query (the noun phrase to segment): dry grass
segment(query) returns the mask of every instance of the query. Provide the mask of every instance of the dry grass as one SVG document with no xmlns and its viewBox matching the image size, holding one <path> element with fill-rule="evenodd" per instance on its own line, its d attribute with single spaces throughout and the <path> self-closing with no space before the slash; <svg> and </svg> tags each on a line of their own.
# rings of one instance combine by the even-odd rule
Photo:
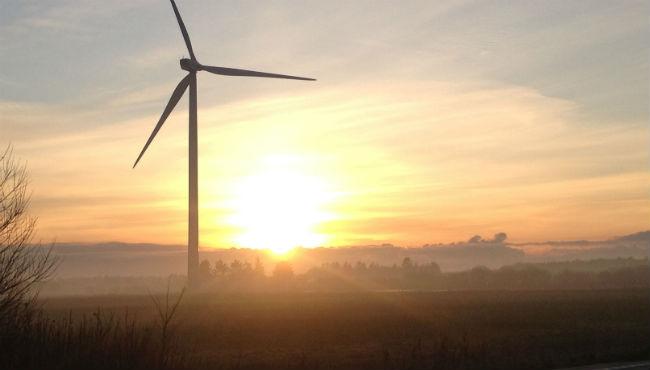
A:
<svg viewBox="0 0 650 370">
<path fill-rule="evenodd" d="M 93 312 L 75 313 L 71 309 L 67 315 L 47 316 L 31 302 L 27 302 L 20 309 L 14 310 L 12 316 L 5 319 L 0 326 L 0 369 L 125 369 L 192 369 L 194 364 L 188 361 L 184 353 L 178 351 L 172 325 L 176 308 L 182 296 L 170 305 L 168 296 L 165 304 L 155 297 L 156 309 L 160 314 L 158 320 L 140 321 L 126 309 L 121 311 L 96 308 Z"/>
<path fill-rule="evenodd" d="M 174 352 L 183 354 L 182 363 L 196 368 L 227 369 L 459 369 L 549 368 L 596 363 L 650 358 L 650 290 L 620 290 L 616 291 L 528 292 L 489 291 L 485 292 L 391 293 L 307 293 L 228 295 L 189 295 L 178 308 L 174 339 Z M 157 314 L 146 297 L 98 297 L 57 299 L 50 300 L 46 306 L 50 318 L 63 317 L 71 311 L 73 316 L 89 315 L 94 305 L 115 312 L 122 312 L 127 305 L 140 322 L 151 322 Z M 141 341 L 131 340 L 124 351 L 129 354 Z M 155 342 L 149 341 L 142 349 L 154 353 Z M 144 326 L 130 335 L 137 338 L 148 330 Z"/>
</svg>

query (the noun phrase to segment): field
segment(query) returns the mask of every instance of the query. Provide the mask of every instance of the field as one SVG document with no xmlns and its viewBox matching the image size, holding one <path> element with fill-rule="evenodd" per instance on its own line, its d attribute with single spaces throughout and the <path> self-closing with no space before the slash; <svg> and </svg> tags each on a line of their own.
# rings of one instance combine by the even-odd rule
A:
<svg viewBox="0 0 650 370">
<path fill-rule="evenodd" d="M 226 294 L 185 295 L 167 331 L 171 342 L 165 346 L 182 354 L 182 362 L 197 368 L 236 369 L 450 369 L 557 368 L 605 362 L 650 359 L 650 290 L 421 292 Z M 86 297 L 48 298 L 44 304 L 46 315 L 56 319 L 94 317 L 100 316 L 131 317 L 143 328 L 157 320 L 155 306 L 149 296 L 100 296 Z"/>
</svg>

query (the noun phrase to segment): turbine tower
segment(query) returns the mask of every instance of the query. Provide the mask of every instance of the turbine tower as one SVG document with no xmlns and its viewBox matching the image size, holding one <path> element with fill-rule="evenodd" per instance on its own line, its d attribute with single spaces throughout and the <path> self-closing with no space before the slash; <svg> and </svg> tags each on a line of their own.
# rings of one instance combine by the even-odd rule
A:
<svg viewBox="0 0 650 370">
<path fill-rule="evenodd" d="M 193 51 L 189 36 L 174 0 L 170 0 L 184 40 L 191 58 L 180 59 L 181 68 L 189 73 L 182 79 L 175 89 L 160 118 L 135 162 L 132 168 L 135 168 L 149 146 L 169 115 L 183 95 L 189 86 L 189 152 L 188 233 L 188 286 L 193 289 L 199 285 L 198 267 L 199 263 L 198 249 L 199 239 L 198 188 L 198 176 L 197 119 L 197 83 L 196 76 L 198 71 L 205 71 L 219 75 L 288 79 L 308 81 L 315 81 L 315 79 L 241 69 L 202 65 L 198 62 Z"/>
</svg>

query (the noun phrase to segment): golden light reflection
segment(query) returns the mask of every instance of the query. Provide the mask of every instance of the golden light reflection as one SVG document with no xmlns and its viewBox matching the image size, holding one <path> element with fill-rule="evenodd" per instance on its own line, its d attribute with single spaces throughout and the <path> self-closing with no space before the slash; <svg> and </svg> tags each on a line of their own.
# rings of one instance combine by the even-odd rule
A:
<svg viewBox="0 0 650 370">
<path fill-rule="evenodd" d="M 228 204 L 232 212 L 227 222 L 238 230 L 233 241 L 239 246 L 260 249 L 268 249 L 278 255 L 287 255 L 294 247 L 314 247 L 328 243 L 328 236 L 318 232 L 318 228 L 326 221 L 332 219 L 333 215 L 325 210 L 335 196 L 324 179 L 302 172 L 296 164 L 299 159 L 289 156 L 273 156 L 265 159 L 259 171 L 236 182 L 233 191 L 233 197 Z"/>
</svg>

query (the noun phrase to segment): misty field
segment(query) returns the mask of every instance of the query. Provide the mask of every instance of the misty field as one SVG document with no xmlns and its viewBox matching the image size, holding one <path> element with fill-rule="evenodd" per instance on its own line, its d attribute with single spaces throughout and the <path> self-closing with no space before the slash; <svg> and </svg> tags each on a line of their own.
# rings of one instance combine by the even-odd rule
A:
<svg viewBox="0 0 650 370">
<path fill-rule="evenodd" d="M 650 290 L 645 290 L 427 292 L 333 293 L 215 294 L 185 295 L 168 329 L 165 347 L 178 353 L 174 367 L 222 369 L 452 369 L 555 368 L 607 362 L 650 359 Z M 49 298 L 44 304 L 46 315 L 58 322 L 72 321 L 92 323 L 102 320 L 130 317 L 134 319 L 133 336 L 139 331 L 157 332 L 157 312 L 150 296 L 99 296 L 88 297 Z"/>
</svg>

